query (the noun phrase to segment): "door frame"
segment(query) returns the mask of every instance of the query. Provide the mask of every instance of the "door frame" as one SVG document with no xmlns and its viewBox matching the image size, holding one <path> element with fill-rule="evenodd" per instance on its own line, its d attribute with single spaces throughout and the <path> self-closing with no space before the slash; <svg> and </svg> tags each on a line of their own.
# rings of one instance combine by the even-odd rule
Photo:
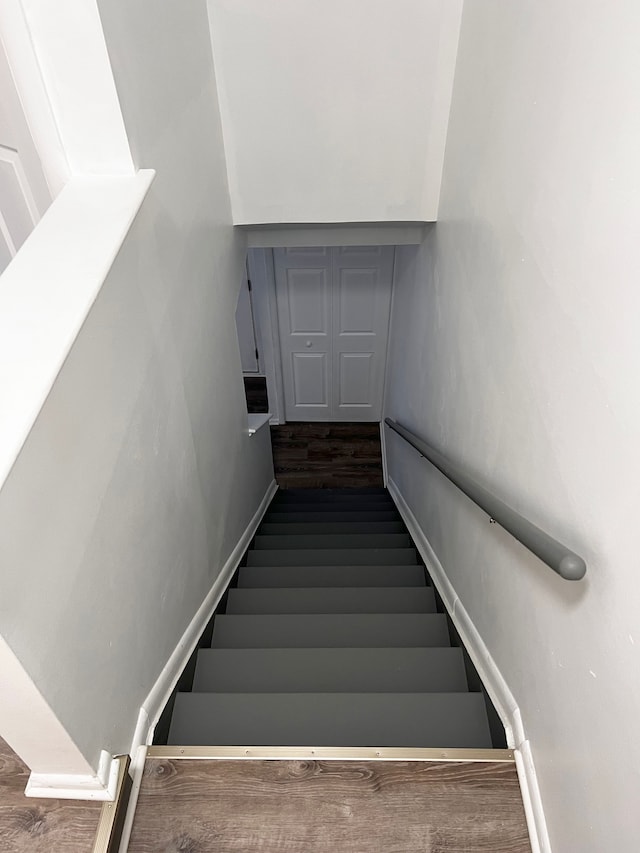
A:
<svg viewBox="0 0 640 853">
<path fill-rule="evenodd" d="M 256 341 L 260 356 L 259 363 L 266 380 L 271 425 L 286 424 L 284 401 L 284 384 L 282 370 L 281 353 L 277 309 L 273 249 L 253 248 L 248 250 L 247 261 L 247 268 L 252 284 L 252 291 Z"/>
</svg>

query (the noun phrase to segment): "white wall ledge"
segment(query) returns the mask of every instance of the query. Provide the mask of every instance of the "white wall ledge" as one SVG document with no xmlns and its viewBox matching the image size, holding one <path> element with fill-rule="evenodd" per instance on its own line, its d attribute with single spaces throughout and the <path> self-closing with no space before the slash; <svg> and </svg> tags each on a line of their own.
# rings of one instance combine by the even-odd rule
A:
<svg viewBox="0 0 640 853">
<path fill-rule="evenodd" d="M 4 483 L 124 240 L 154 177 L 154 170 L 143 170 L 132 176 L 84 177 L 70 180 L 0 278 L 0 489 Z"/>
<path fill-rule="evenodd" d="M 248 430 L 249 436 L 253 436 L 257 431 L 270 422 L 272 415 L 269 413 L 250 413 L 248 416 Z"/>
</svg>

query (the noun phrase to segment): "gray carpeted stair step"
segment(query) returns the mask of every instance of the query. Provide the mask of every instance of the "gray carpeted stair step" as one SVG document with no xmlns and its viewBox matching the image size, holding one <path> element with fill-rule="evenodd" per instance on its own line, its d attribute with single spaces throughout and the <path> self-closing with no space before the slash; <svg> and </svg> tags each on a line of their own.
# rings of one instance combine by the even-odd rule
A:
<svg viewBox="0 0 640 853">
<path fill-rule="evenodd" d="M 372 494 L 361 494 L 341 493 L 337 494 L 320 491 L 313 492 L 308 495 L 289 495 L 285 492 L 278 491 L 273 500 L 274 504 L 286 503 L 298 505 L 302 506 L 308 503 L 341 503 L 350 502 L 361 503 L 365 505 L 375 504 L 381 502 L 393 503 L 388 493 Z"/>
<path fill-rule="evenodd" d="M 297 693 L 179 693 L 176 697 L 168 743 L 179 745 L 334 746 L 465 748 L 491 748 L 491 741 L 482 694 L 473 693 Z"/>
<path fill-rule="evenodd" d="M 301 521 L 286 523 L 262 523 L 258 531 L 259 535 L 284 535 L 346 533 L 361 534 L 406 533 L 406 527 L 402 521 L 368 522 L 356 522 L 342 521 L 324 522 L 320 521 L 312 522 Z"/>
<path fill-rule="evenodd" d="M 370 502 L 355 501 L 302 502 L 280 502 L 274 501 L 270 506 L 270 511 L 283 511 L 300 514 L 310 512 L 339 511 L 348 513 L 365 511 L 373 514 L 392 511 L 396 509 L 395 504 L 389 500 Z"/>
<path fill-rule="evenodd" d="M 430 613 L 437 612 L 433 587 L 418 587 L 292 588 L 238 588 L 229 590 L 225 614 L 344 613 Z"/>
<path fill-rule="evenodd" d="M 273 566 L 298 565 L 302 566 L 325 565 L 408 565 L 418 562 L 417 553 L 414 548 L 370 548 L 310 549 L 296 549 L 252 550 L 247 553 L 247 566 Z"/>
<path fill-rule="evenodd" d="M 384 533 L 372 533 L 360 534 L 354 533 L 318 534 L 256 535 L 252 548 L 258 550 L 291 550 L 317 549 L 370 548 L 409 548 L 413 545 L 411 538 L 407 532 L 390 534 Z"/>
<path fill-rule="evenodd" d="M 415 614 L 411 613 L 393 614 L 332 614 L 293 614 L 221 615 L 215 616 L 211 648 L 249 648 L 320 647 L 324 648 L 347 647 L 383 647 L 450 646 L 446 617 L 442 614 Z"/>
<path fill-rule="evenodd" d="M 359 487 L 313 488 L 281 488 L 277 491 L 276 496 L 294 496 L 297 498 L 303 499 L 317 495 L 321 496 L 362 495 L 388 495 L 387 489 L 383 487 Z"/>
<path fill-rule="evenodd" d="M 324 522 L 373 522 L 396 521 L 401 520 L 397 510 L 378 512 L 358 511 L 336 511 L 332 508 L 328 510 L 303 513 L 286 511 L 281 509 L 268 511 L 264 518 L 264 522 L 271 523 L 306 523 L 319 521 Z"/>
<path fill-rule="evenodd" d="M 426 582 L 424 567 L 420 565 L 399 565 L 370 565 L 342 566 L 332 565 L 304 566 L 298 565 L 270 567 L 260 566 L 249 566 L 240 568 L 238 578 L 238 587 L 258 587 L 262 588 L 287 587 L 342 587 L 369 586 L 392 587 L 424 586 Z"/>
<path fill-rule="evenodd" d="M 269 693 L 292 692 L 412 692 L 458 692 L 468 690 L 462 650 L 458 648 L 331 648 L 199 649 L 193 687 L 193 692 L 265 692 Z"/>
</svg>

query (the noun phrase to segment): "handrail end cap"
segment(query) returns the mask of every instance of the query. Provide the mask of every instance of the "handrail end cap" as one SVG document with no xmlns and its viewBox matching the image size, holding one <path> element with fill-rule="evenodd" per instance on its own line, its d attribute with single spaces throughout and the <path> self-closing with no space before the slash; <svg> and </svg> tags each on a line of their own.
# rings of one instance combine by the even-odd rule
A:
<svg viewBox="0 0 640 853">
<path fill-rule="evenodd" d="M 558 572 L 564 579 L 574 581 L 580 580 L 586 575 L 586 563 L 582 558 L 574 554 L 566 554 L 561 560 L 558 567 Z"/>
</svg>

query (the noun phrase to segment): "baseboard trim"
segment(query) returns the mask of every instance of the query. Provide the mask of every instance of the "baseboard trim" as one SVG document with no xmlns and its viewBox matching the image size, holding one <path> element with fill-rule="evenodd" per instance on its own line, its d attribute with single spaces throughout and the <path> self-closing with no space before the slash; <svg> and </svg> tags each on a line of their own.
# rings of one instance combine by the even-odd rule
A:
<svg viewBox="0 0 640 853">
<path fill-rule="evenodd" d="M 106 802 L 112 802 L 116 799 L 121 761 L 103 750 L 100 757 L 98 771 L 95 775 L 56 774 L 52 773 L 31 773 L 25 791 L 26 797 L 43 798 L 87 800 Z"/>
<path fill-rule="evenodd" d="M 386 432 L 384 420 L 383 419 L 380 423 L 381 461 L 382 459 L 383 483 L 384 487 L 387 488 L 388 484 L 387 456 L 386 451 Z"/>
<path fill-rule="evenodd" d="M 457 594 L 429 540 L 394 480 L 388 476 L 387 487 L 418 549 L 448 612 L 505 728 L 508 746 L 514 751 L 532 846 L 532 853 L 551 853 L 551 849 L 530 744 L 526 737 L 519 707 L 505 680 L 469 614 Z"/>
<path fill-rule="evenodd" d="M 139 713 L 138 719 L 129 755 L 135 756 L 140 746 L 146 746 L 151 744 L 155 727 L 162 711 L 169 699 L 202 634 L 251 541 L 278 487 L 274 478 L 270 484 L 259 506 L 240 539 L 236 545 L 167 662 L 142 706 Z"/>
</svg>

